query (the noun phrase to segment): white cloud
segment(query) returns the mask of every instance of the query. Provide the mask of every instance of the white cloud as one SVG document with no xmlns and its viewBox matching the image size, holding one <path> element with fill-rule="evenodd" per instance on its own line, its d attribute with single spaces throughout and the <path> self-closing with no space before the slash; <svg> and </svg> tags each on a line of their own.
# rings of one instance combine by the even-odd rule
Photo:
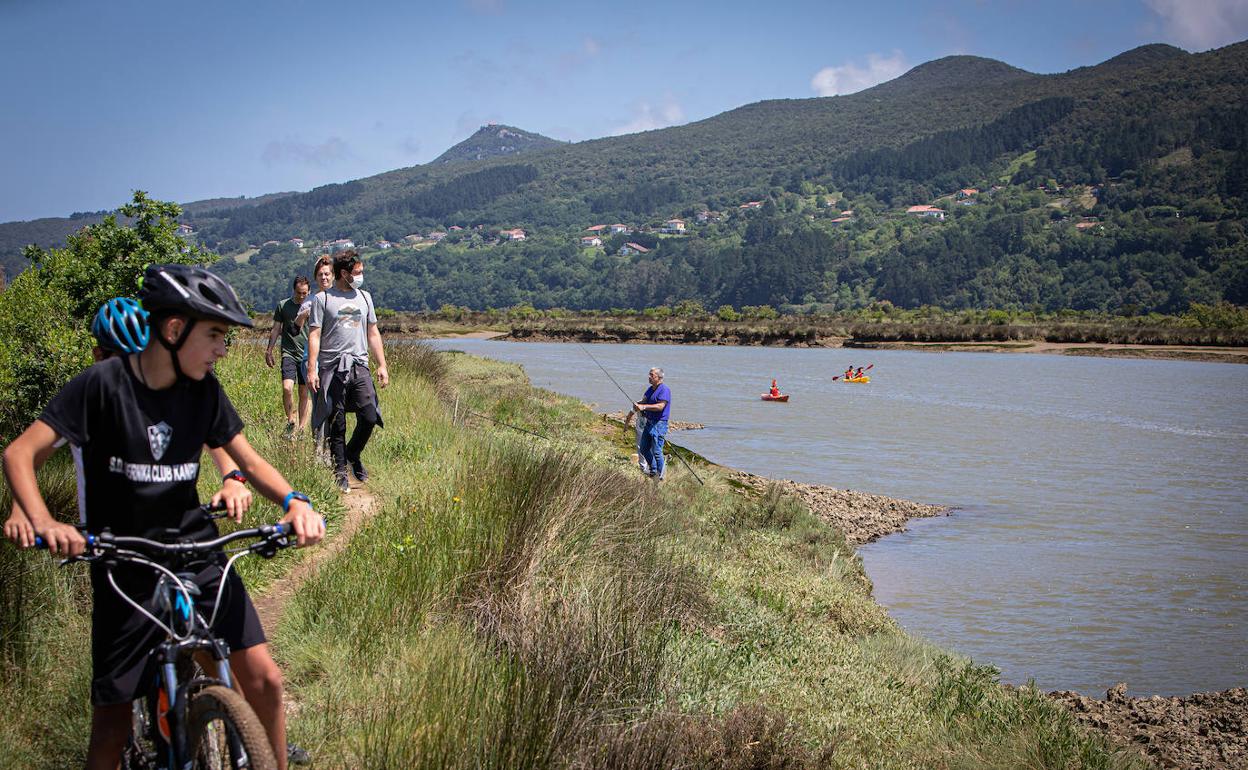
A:
<svg viewBox="0 0 1248 770">
<path fill-rule="evenodd" d="M 811 78 L 811 88 L 820 96 L 832 96 L 853 93 L 897 77 L 904 73 L 909 67 L 901 51 L 894 50 L 890 57 L 875 53 L 868 54 L 865 68 L 851 61 L 838 66 L 824 67 Z"/>
<path fill-rule="evenodd" d="M 620 135 L 634 133 L 662 128 L 683 123 L 685 119 L 683 108 L 672 96 L 667 95 L 662 104 L 656 105 L 646 101 L 641 101 L 636 104 L 633 117 L 626 122 L 611 131 L 611 135 Z"/>
<path fill-rule="evenodd" d="M 319 144 L 309 144 L 292 139 L 276 140 L 271 141 L 265 146 L 261 157 L 263 162 L 270 166 L 285 163 L 292 163 L 323 168 L 353 157 L 353 154 L 345 141 L 339 137 L 334 136 Z"/>
<path fill-rule="evenodd" d="M 1243 0 L 1145 0 L 1146 5 L 1161 18 L 1166 36 L 1186 48 L 1201 51 L 1236 42 L 1248 36 L 1248 3 Z"/>
</svg>

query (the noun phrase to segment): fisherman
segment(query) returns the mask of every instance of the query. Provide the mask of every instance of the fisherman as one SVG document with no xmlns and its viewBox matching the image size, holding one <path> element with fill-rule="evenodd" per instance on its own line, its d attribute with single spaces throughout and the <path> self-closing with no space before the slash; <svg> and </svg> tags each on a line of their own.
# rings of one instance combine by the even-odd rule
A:
<svg viewBox="0 0 1248 770">
<path fill-rule="evenodd" d="M 639 413 L 646 422 L 640 453 L 646 460 L 648 467 L 647 476 L 657 480 L 663 480 L 665 476 L 665 462 L 662 450 L 669 423 L 671 394 L 669 387 L 664 382 L 664 372 L 658 367 L 649 370 L 648 379 L 650 385 L 641 400 L 633 404 L 634 411 Z"/>
</svg>

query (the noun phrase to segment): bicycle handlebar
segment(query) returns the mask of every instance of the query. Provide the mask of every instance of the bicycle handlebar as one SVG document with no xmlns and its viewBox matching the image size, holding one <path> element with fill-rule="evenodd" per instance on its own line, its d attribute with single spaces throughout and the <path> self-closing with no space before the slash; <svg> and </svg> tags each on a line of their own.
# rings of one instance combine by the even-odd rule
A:
<svg viewBox="0 0 1248 770">
<path fill-rule="evenodd" d="M 115 536 L 107 531 L 97 534 L 84 533 L 88 548 L 97 552 L 115 552 L 124 548 L 139 550 L 148 554 L 181 555 L 204 553 L 218 549 L 234 541 L 250 538 L 276 539 L 293 533 L 292 525 L 280 522 L 254 528 L 239 530 L 208 541 L 166 543 L 145 538 L 130 536 Z M 207 518 L 216 518 L 210 512 L 222 510 L 224 506 L 205 504 L 198 507 Z M 34 545 L 35 549 L 47 549 L 47 544 L 42 537 L 36 536 Z"/>
</svg>

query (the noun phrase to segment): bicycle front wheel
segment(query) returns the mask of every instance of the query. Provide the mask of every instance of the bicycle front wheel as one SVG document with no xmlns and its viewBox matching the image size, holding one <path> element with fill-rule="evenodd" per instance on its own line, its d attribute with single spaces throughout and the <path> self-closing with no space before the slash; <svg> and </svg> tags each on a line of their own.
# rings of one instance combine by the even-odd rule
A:
<svg viewBox="0 0 1248 770">
<path fill-rule="evenodd" d="M 188 742 L 195 770 L 226 770 L 246 767 L 250 770 L 276 770 L 277 766 L 264 726 L 240 694 L 224 686 L 210 686 L 199 691 L 192 698 L 189 711 Z"/>
</svg>

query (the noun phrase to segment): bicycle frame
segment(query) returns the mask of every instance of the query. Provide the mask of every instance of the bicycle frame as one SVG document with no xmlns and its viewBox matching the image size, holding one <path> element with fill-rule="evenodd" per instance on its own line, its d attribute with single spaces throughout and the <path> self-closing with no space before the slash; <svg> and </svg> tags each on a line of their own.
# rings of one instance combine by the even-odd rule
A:
<svg viewBox="0 0 1248 770">
<path fill-rule="evenodd" d="M 151 691 L 145 696 L 147 717 L 146 733 L 151 743 L 156 756 L 145 753 L 139 766 L 151 766 L 180 770 L 193 762 L 188 739 L 188 719 L 190 698 L 201 688 L 218 685 L 231 689 L 233 681 L 229 665 L 229 649 L 225 642 L 215 637 L 211 631 L 233 563 L 251 552 L 270 559 L 278 549 L 294 545 L 289 524 L 278 524 L 234 532 L 208 541 L 196 543 L 165 543 L 137 537 L 117 537 L 106 531 L 98 535 L 89 535 L 86 554 L 61 561 L 62 566 L 76 561 L 101 562 L 110 585 L 121 598 L 165 632 L 166 636 L 148 655 L 156 664 L 156 680 Z M 192 572 L 177 573 L 148 556 L 158 554 L 186 566 L 218 553 L 231 554 L 221 570 L 212 617 L 206 620 L 196 607 L 193 597 L 201 593 Z M 118 586 L 112 569 L 121 563 L 148 567 L 160 573 L 153 596 L 154 614 Z M 179 676 L 179 664 L 193 663 L 196 652 L 208 652 L 216 664 L 216 676 Z M 260 538 L 255 543 L 228 551 L 225 545 L 245 538 Z M 237 735 L 227 734 L 232 754 L 239 756 L 242 748 Z M 210 509 L 200 506 L 205 515 Z M 37 540 L 36 547 L 45 547 Z"/>
</svg>

